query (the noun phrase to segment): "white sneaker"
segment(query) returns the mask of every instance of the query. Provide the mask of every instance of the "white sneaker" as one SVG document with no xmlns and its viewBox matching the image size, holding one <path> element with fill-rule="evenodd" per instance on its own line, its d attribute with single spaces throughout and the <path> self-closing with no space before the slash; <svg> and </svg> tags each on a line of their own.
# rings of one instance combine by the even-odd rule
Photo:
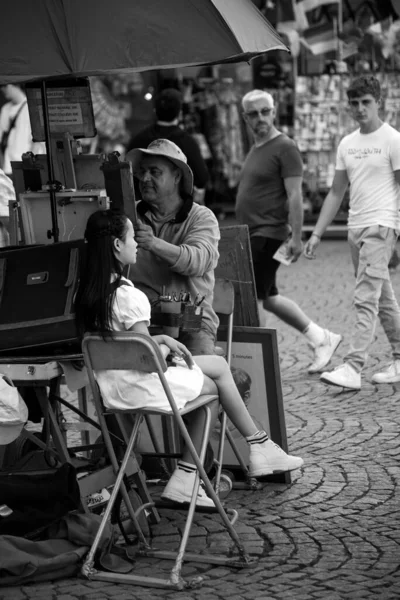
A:
<svg viewBox="0 0 400 600">
<path fill-rule="evenodd" d="M 308 373 L 316 373 L 321 371 L 327 366 L 331 359 L 334 353 L 338 347 L 342 340 L 342 336 L 329 331 L 330 330 L 325 330 L 325 338 L 322 344 L 314 347 L 314 362 L 310 365 L 308 369 Z"/>
<path fill-rule="evenodd" d="M 361 374 L 356 371 L 349 363 L 344 363 L 333 370 L 333 371 L 321 373 L 320 379 L 324 382 L 333 385 L 350 389 L 357 390 L 361 389 Z"/>
<path fill-rule="evenodd" d="M 161 495 L 161 499 L 181 503 L 190 503 L 192 495 L 196 472 L 186 472 L 178 468 L 176 468 Z M 195 506 L 216 508 L 212 499 L 208 497 L 200 482 L 200 485 Z"/>
<path fill-rule="evenodd" d="M 294 470 L 301 467 L 304 462 L 302 458 L 289 455 L 270 439 L 269 439 L 261 444 L 254 443 L 250 444 L 249 469 L 249 475 L 252 477 L 258 477 L 270 474 Z"/>
<path fill-rule="evenodd" d="M 400 382 L 400 360 L 398 359 L 392 362 L 386 369 L 380 372 L 376 373 L 372 376 L 372 381 L 379 384 L 382 383 L 393 383 Z"/>
</svg>

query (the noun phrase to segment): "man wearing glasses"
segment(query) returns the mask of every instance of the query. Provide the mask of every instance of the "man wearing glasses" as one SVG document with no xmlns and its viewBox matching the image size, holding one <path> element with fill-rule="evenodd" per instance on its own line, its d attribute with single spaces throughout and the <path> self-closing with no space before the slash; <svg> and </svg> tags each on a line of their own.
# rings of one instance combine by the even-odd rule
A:
<svg viewBox="0 0 400 600">
<path fill-rule="evenodd" d="M 371 75 L 364 75 L 354 80 L 347 91 L 350 110 L 360 128 L 343 138 L 338 147 L 336 169 L 332 186 L 324 203 L 314 231 L 305 249 L 306 258 L 314 258 L 322 235 L 337 213 L 350 182 L 350 202 L 348 224 L 348 237 L 356 278 L 354 304 L 356 311 L 356 322 L 352 332 L 350 349 L 341 365 L 332 371 L 322 373 L 321 378 L 326 383 L 350 389 L 361 389 L 361 372 L 367 359 L 369 348 L 373 340 L 378 316 L 391 346 L 393 359 L 386 369 L 374 374 L 371 380 L 375 383 L 394 383 L 400 381 L 400 310 L 391 285 L 388 265 L 396 244 L 400 223 L 399 213 L 400 203 L 400 133 L 380 119 L 381 92 L 378 80 Z"/>
<path fill-rule="evenodd" d="M 236 213 L 239 223 L 248 224 L 260 317 L 265 320 L 265 310 L 272 313 L 304 335 L 309 343 L 314 349 L 314 359 L 308 370 L 309 374 L 319 372 L 326 367 L 341 340 L 341 336 L 322 328 L 311 320 L 294 301 L 279 294 L 276 283 L 276 274 L 280 263 L 272 257 L 278 249 L 287 239 L 287 256 L 294 263 L 302 253 L 302 227 L 303 221 L 302 182 L 303 166 L 300 153 L 295 143 L 284 134 L 277 130 L 274 125 L 275 111 L 273 98 L 267 91 L 253 90 L 242 98 L 243 117 L 254 137 L 254 143 L 244 163 L 240 177 L 236 205 Z M 260 324 L 265 327 L 265 321 Z"/>
</svg>

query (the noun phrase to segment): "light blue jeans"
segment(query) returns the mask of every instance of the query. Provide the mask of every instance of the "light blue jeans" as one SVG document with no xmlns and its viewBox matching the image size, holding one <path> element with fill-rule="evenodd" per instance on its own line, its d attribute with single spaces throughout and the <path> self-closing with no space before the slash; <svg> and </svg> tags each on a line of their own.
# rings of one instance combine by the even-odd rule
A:
<svg viewBox="0 0 400 600">
<path fill-rule="evenodd" d="M 400 310 L 392 287 L 388 265 L 396 244 L 398 234 L 396 230 L 378 225 L 365 228 L 348 231 L 348 237 L 356 278 L 356 283 L 354 297 L 354 306 L 356 310 L 356 323 L 352 333 L 350 350 L 344 359 L 348 363 L 359 373 L 365 364 L 370 346 L 373 340 L 378 316 L 390 344 L 394 359 L 400 359 Z"/>
</svg>

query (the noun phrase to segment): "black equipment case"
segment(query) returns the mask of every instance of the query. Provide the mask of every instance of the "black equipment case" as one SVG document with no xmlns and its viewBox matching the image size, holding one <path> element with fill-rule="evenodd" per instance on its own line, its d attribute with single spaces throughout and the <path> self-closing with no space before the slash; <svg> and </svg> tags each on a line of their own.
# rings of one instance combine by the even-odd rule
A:
<svg viewBox="0 0 400 600">
<path fill-rule="evenodd" d="M 35 349 L 47 352 L 51 349 L 70 351 L 79 348 L 78 337 L 74 317 L 74 299 L 77 288 L 81 263 L 83 259 L 85 244 L 84 240 L 75 240 L 70 242 L 65 242 L 36 246 L 22 246 L 13 249 L 3 248 L 0 252 L 0 352 L 9 354 L 22 349 Z"/>
</svg>

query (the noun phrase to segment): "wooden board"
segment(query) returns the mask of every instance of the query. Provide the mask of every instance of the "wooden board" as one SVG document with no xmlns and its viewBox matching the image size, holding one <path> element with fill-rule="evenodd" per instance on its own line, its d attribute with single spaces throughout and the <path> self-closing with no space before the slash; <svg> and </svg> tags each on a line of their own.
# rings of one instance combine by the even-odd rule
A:
<svg viewBox="0 0 400 600">
<path fill-rule="evenodd" d="M 247 225 L 235 225 L 221 228 L 221 239 L 219 245 L 220 258 L 215 272 L 215 276 L 221 278 L 231 280 L 235 289 L 235 299 L 234 326 L 259 327 L 259 320 L 256 293 L 248 229 Z"/>
</svg>

